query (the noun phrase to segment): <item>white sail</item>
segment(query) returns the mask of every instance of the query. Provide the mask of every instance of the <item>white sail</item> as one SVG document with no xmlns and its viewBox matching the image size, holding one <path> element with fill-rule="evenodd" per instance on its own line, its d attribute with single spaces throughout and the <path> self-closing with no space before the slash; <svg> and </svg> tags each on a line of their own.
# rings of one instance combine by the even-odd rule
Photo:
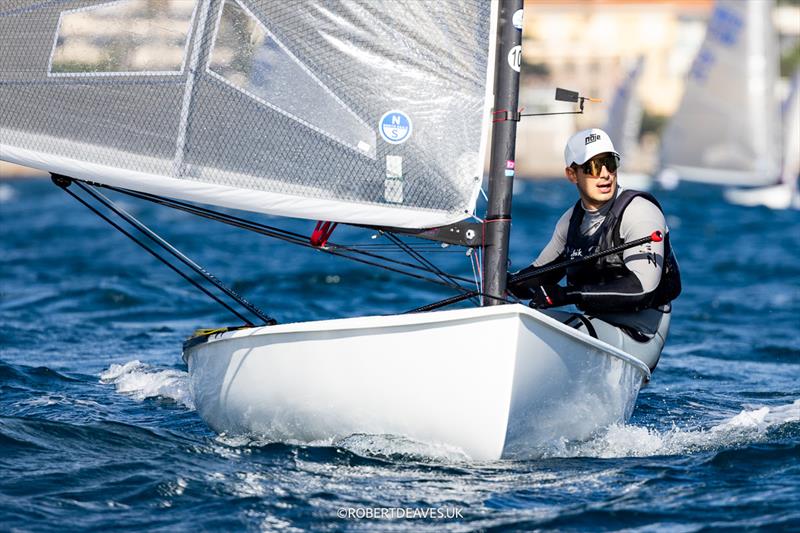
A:
<svg viewBox="0 0 800 533">
<path fill-rule="evenodd" d="M 640 56 L 619 85 L 615 92 L 604 129 L 610 136 L 623 159 L 623 164 L 617 176 L 618 181 L 623 187 L 639 190 L 648 190 L 652 183 L 652 178 L 647 174 L 626 171 L 625 159 L 636 150 L 643 117 L 643 107 L 635 91 L 643 70 L 644 58 Z"/>
<path fill-rule="evenodd" d="M 783 128 L 783 161 L 781 177 L 781 182 L 794 190 L 798 189 L 798 178 L 800 174 L 800 68 L 793 74 L 789 94 L 782 108 Z"/>
<path fill-rule="evenodd" d="M 393 2 L 228 0 L 73 0 L 67 1 L 11 0 L 0 3 L 0 158 L 72 177 L 182 199 L 276 215 L 411 228 L 430 227 L 464 219 L 472 213 L 481 182 L 493 80 L 492 64 L 496 19 L 493 3 L 478 0 L 457 3 L 410 0 Z"/>
<path fill-rule="evenodd" d="M 783 122 L 783 149 L 782 168 L 779 183 L 771 186 L 741 189 L 729 189 L 724 192 L 725 198 L 731 203 L 747 206 L 764 206 L 774 209 L 800 208 L 800 192 L 798 188 L 798 179 L 800 179 L 800 69 L 794 75 L 791 82 L 789 94 L 784 102 L 781 115 Z"/>
<path fill-rule="evenodd" d="M 711 15 L 705 39 L 691 68 L 680 108 L 673 117 L 662 139 L 661 167 L 685 180 L 728 185 L 763 185 L 777 182 L 780 170 L 780 123 L 774 93 L 778 64 L 777 44 L 771 20 L 773 4 L 771 0 L 748 1 L 734 0 L 718 0 Z"/>
<path fill-rule="evenodd" d="M 638 137 L 641 126 L 643 110 L 641 103 L 635 93 L 637 84 L 640 78 L 643 69 L 644 59 L 640 56 L 617 88 L 609 110 L 608 117 L 604 130 L 608 133 L 618 151 L 623 155 L 633 150 L 638 141 Z"/>
</svg>

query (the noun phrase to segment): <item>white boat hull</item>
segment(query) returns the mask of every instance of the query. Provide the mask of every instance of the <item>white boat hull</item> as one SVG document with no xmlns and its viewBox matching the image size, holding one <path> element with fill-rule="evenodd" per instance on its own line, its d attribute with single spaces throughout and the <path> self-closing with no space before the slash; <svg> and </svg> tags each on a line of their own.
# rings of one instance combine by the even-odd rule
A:
<svg viewBox="0 0 800 533">
<path fill-rule="evenodd" d="M 367 317 L 250 328 L 217 334 L 184 349 L 196 405 L 201 416 L 214 430 L 231 434 L 256 434 L 275 441 L 308 442 L 333 442 L 354 434 L 389 434 L 458 448 L 475 460 L 529 456 L 558 441 L 587 439 L 596 429 L 629 419 L 642 382 L 650 378 L 647 366 L 617 349 L 519 304 L 418 314 Z"/>
<path fill-rule="evenodd" d="M 800 194 L 796 188 L 787 184 L 781 184 L 770 187 L 743 189 L 729 189 L 725 190 L 724 195 L 727 201 L 734 204 L 751 207 L 761 206 L 765 206 L 771 209 L 778 210 L 793 208 L 797 209 L 800 208 Z"/>
<path fill-rule="evenodd" d="M 631 189 L 641 191 L 649 191 L 652 189 L 653 179 L 649 174 L 641 173 L 618 172 L 617 179 L 618 183 L 625 189 Z"/>
</svg>

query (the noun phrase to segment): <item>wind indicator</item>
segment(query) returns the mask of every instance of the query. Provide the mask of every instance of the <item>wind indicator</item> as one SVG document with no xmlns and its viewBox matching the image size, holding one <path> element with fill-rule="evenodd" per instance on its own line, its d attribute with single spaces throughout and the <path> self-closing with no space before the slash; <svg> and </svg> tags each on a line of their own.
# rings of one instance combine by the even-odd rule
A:
<svg viewBox="0 0 800 533">
<path fill-rule="evenodd" d="M 501 122 L 509 120 L 516 121 L 520 121 L 522 117 L 559 115 L 576 114 L 583 114 L 585 102 L 587 101 L 595 103 L 601 103 L 602 99 L 584 96 L 581 96 L 578 92 L 561 88 L 556 88 L 555 97 L 555 101 L 578 103 L 579 107 L 578 111 L 540 113 L 523 113 L 524 107 L 515 112 L 504 109 L 493 111 L 494 117 L 493 122 Z"/>
</svg>

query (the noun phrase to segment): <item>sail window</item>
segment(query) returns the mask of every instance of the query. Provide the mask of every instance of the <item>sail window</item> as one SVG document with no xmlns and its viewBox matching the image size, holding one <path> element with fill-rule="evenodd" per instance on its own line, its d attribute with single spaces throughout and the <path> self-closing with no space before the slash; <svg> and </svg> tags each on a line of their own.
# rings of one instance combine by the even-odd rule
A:
<svg viewBox="0 0 800 533">
<path fill-rule="evenodd" d="M 67 11 L 61 13 L 50 63 L 49 76 L 71 76 L 139 74 L 181 74 L 184 67 L 193 15 L 197 4 L 196 0 L 166 0 L 155 2 L 148 0 L 123 0 L 114 2 Z"/>
<path fill-rule="evenodd" d="M 376 134 L 363 120 L 315 76 L 307 66 L 298 58 L 243 4 L 236 0 L 224 0 L 220 14 L 208 69 L 209 73 L 264 105 L 269 107 L 331 139 L 371 158 L 375 158 Z"/>
</svg>

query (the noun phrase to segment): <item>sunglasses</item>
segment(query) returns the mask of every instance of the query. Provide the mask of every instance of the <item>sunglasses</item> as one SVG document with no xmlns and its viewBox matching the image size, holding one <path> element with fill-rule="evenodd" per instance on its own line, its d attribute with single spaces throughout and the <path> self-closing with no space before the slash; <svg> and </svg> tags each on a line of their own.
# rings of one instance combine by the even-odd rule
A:
<svg viewBox="0 0 800 533">
<path fill-rule="evenodd" d="M 593 176 L 599 176 L 601 172 L 604 165 L 608 171 L 612 173 L 616 172 L 619 166 L 619 156 L 612 154 L 595 158 L 588 161 L 581 166 L 584 173 Z"/>
</svg>

